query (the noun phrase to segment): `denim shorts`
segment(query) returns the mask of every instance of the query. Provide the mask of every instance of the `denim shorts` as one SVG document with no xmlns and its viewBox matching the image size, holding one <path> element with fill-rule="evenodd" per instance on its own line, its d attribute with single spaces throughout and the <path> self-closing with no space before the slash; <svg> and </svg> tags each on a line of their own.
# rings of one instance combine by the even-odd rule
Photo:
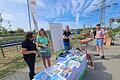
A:
<svg viewBox="0 0 120 80">
<path fill-rule="evenodd" d="M 96 45 L 102 46 L 103 44 L 103 39 L 99 38 L 97 38 L 96 41 Z"/>
<path fill-rule="evenodd" d="M 39 54 L 43 57 L 41 58 L 50 58 L 51 56 L 51 52 L 50 48 L 40 48 L 39 50 Z"/>
</svg>

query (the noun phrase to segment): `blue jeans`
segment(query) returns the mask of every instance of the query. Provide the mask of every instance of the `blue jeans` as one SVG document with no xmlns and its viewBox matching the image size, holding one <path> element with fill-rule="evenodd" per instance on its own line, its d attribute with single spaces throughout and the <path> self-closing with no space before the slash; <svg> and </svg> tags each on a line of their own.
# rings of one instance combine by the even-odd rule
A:
<svg viewBox="0 0 120 80">
<path fill-rule="evenodd" d="M 70 50 L 70 42 L 63 42 L 64 44 L 64 50 L 66 51 Z"/>
</svg>

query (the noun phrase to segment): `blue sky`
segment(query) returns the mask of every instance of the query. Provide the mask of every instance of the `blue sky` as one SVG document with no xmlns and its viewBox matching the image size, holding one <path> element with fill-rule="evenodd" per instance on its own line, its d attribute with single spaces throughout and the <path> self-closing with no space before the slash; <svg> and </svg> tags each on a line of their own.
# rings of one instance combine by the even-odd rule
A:
<svg viewBox="0 0 120 80">
<path fill-rule="evenodd" d="M 71 28 L 75 28 L 76 16 L 78 13 L 79 20 L 77 28 L 81 28 L 84 25 L 88 26 L 93 25 L 93 26 L 97 23 L 99 22 L 100 12 L 99 14 L 100 5 L 102 4 L 99 4 L 102 1 L 100 0 L 37 0 L 36 13 L 39 29 L 42 27 L 46 28 L 44 29 L 49 29 L 49 24 L 47 24 L 51 21 L 59 23 L 62 23 L 64 27 L 66 24 L 71 26 L 69 27 Z M 27 0 L 0 0 L 0 11 L 3 10 L 4 10 L 2 16 L 3 16 L 5 21 L 4 21 L 3 25 L 7 25 L 7 20 L 8 21 L 10 21 L 11 27 L 12 29 L 16 29 L 18 27 L 25 29 L 27 31 L 29 31 L 28 17 L 27 8 Z M 106 8 L 106 25 L 108 26 L 109 23 L 108 22 L 109 18 L 116 17 L 120 17 L 120 0 L 106 0 L 106 6 L 112 6 L 108 8 Z M 114 27 L 120 25 L 120 24 L 116 25 L 113 25 Z M 32 29 L 34 29 L 34 25 L 32 25 Z M 115 3 L 117 3 L 117 5 L 112 5 Z M 99 5 L 94 6 L 92 6 L 96 4 L 98 4 Z M 7 28 L 9 26 L 6 26 L 6 27 Z"/>
</svg>

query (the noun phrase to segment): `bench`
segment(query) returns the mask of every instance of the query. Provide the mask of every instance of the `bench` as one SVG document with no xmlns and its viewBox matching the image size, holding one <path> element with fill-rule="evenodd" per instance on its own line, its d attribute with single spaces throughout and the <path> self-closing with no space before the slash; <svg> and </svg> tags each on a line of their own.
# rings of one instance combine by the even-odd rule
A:
<svg viewBox="0 0 120 80">
<path fill-rule="evenodd" d="M 4 42 L 0 42 L 0 48 L 3 56 L 5 59 L 5 55 L 3 49 L 4 48 L 14 46 L 16 46 L 17 52 L 18 50 L 18 45 L 20 45 L 21 44 L 23 40 L 14 40 L 12 41 Z"/>
</svg>

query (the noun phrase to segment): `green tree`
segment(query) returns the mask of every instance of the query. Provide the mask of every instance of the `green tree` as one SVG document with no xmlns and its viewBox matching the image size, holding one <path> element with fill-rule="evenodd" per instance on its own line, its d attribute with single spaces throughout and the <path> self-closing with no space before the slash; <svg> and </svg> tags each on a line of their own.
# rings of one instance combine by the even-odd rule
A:
<svg viewBox="0 0 120 80">
<path fill-rule="evenodd" d="M 13 34 L 16 32 L 12 30 L 11 30 L 9 31 L 8 32 L 8 33 Z"/>
<path fill-rule="evenodd" d="M 7 29 L 1 26 L 0 27 L 0 33 L 5 34 L 7 34 L 8 30 L 7 32 Z"/>
<path fill-rule="evenodd" d="M 19 33 L 24 33 L 24 29 L 20 28 L 16 28 L 18 29 L 14 32 Z"/>
</svg>

